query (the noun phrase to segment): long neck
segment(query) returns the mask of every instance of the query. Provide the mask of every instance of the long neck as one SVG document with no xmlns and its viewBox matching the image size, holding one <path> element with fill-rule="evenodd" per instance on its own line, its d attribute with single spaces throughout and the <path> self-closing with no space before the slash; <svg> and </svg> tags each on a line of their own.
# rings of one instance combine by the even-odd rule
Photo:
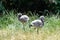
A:
<svg viewBox="0 0 60 40">
<path fill-rule="evenodd" d="M 20 17 L 23 15 L 19 15 L 18 18 L 20 21 Z"/>
<path fill-rule="evenodd" d="M 44 26 L 44 21 L 43 24 Z"/>
<path fill-rule="evenodd" d="M 18 15 L 18 17 L 21 17 L 23 15 Z"/>
<path fill-rule="evenodd" d="M 44 20 L 41 19 L 41 20 L 44 26 Z"/>
</svg>

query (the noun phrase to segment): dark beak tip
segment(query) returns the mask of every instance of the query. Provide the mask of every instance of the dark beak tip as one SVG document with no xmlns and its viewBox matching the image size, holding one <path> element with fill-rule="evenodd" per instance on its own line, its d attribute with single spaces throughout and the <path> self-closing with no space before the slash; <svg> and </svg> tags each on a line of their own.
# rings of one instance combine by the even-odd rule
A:
<svg viewBox="0 0 60 40">
<path fill-rule="evenodd" d="M 30 29 L 32 25 L 29 25 L 29 27 Z"/>
</svg>

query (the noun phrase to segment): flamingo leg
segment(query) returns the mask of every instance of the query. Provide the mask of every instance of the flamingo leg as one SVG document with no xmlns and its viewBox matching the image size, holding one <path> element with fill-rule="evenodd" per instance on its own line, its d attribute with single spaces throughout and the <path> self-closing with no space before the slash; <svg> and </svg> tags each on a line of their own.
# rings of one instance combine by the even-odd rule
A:
<svg viewBox="0 0 60 40">
<path fill-rule="evenodd" d="M 40 28 L 38 26 L 37 30 L 37 34 L 39 34 L 39 30 Z"/>
<path fill-rule="evenodd" d="M 23 29 L 25 32 L 25 23 L 23 23 Z"/>
</svg>

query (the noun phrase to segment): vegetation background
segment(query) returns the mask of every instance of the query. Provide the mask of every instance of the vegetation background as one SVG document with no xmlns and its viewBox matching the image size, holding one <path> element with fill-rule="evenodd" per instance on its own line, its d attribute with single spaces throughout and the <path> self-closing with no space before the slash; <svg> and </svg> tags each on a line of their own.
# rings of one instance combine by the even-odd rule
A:
<svg viewBox="0 0 60 40">
<path fill-rule="evenodd" d="M 44 10 L 48 10 L 49 12 L 53 12 L 53 14 L 56 14 L 59 10 L 60 12 L 60 0 L 0 0 L 0 11 L 5 10 L 16 10 L 18 12 L 26 12 L 30 11 L 35 12 L 35 10 L 38 14 L 42 15 L 42 14 L 46 15 L 45 14 L 38 11 L 42 11 L 43 13 Z M 50 13 L 50 14 L 51 14 L 52 13 Z"/>
<path fill-rule="evenodd" d="M 0 40 L 60 40 L 60 0 L 0 0 Z M 44 27 L 43 27 L 39 30 L 39 34 L 36 33 L 36 30 L 32 29 L 34 28 L 29 28 L 29 26 L 30 22 L 34 20 L 39 18 L 40 15 L 44 15 L 45 17 Z M 25 32 L 22 28 L 23 24 L 18 20 L 17 15 L 18 12 L 20 12 L 29 16 L 30 18 L 29 22 L 25 24 L 26 31 Z"/>
</svg>

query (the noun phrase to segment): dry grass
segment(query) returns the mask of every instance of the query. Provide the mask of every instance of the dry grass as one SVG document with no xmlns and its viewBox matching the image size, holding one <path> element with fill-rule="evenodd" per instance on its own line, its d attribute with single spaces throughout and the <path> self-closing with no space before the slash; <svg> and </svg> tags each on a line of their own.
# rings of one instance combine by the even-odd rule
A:
<svg viewBox="0 0 60 40">
<path fill-rule="evenodd" d="M 15 30 L 11 29 L 13 30 L 6 29 L 2 29 L 1 31 L 0 29 L 0 40 L 60 40 L 60 30 L 58 30 L 58 29 L 52 32 L 48 30 L 38 30 L 40 31 L 38 35 L 35 31 L 33 32 L 25 32 L 21 30 Z"/>
</svg>

